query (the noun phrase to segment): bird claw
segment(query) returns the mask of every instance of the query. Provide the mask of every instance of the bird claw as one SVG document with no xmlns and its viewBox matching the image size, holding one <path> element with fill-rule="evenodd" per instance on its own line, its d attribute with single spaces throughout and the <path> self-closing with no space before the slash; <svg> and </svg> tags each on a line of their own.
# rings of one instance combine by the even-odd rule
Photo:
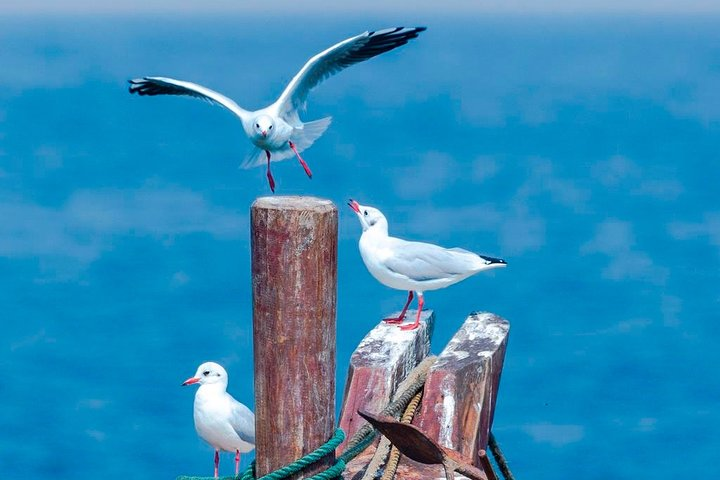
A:
<svg viewBox="0 0 720 480">
<path fill-rule="evenodd" d="M 408 331 L 416 329 L 419 327 L 419 323 L 412 323 L 414 324 L 410 324 L 400 325 L 399 328 L 404 331 Z"/>
<path fill-rule="evenodd" d="M 312 172 L 304 161 L 301 161 L 302 165 L 308 178 L 312 179 Z"/>
<path fill-rule="evenodd" d="M 400 317 L 395 318 L 391 317 L 392 318 L 385 318 L 384 317 L 383 322 L 390 324 L 399 324 L 403 322 L 404 318 Z"/>
<path fill-rule="evenodd" d="M 265 150 L 267 161 L 267 176 L 270 188 L 273 193 L 275 192 L 275 182 L 273 177 L 271 173 L 271 155 L 269 151 Z"/>
</svg>

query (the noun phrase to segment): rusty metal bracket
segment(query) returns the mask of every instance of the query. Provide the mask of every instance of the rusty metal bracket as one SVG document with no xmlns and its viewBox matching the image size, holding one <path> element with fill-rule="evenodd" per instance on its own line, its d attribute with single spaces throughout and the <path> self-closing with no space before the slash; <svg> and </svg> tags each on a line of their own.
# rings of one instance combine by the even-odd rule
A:
<svg viewBox="0 0 720 480">
<path fill-rule="evenodd" d="M 357 412 L 371 424 L 405 455 L 413 460 L 424 464 L 443 465 L 447 480 L 454 480 L 454 472 L 457 472 L 473 480 L 498 480 L 484 450 L 480 451 L 482 469 L 473 466 L 470 460 L 459 453 L 441 446 L 431 439 L 422 431 L 414 425 L 402 423 L 391 417 L 380 415 L 375 415 L 362 411 Z"/>
</svg>

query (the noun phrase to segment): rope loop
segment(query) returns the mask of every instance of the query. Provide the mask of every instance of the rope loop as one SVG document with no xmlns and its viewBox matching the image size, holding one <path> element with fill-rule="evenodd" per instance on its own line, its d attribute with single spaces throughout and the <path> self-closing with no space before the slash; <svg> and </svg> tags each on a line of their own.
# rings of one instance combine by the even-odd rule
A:
<svg viewBox="0 0 720 480">
<path fill-rule="evenodd" d="M 239 480 L 282 480 L 317 462 L 334 451 L 337 446 L 340 445 L 345 438 L 345 434 L 342 429 L 337 428 L 331 438 L 324 444 L 301 458 L 290 464 L 256 479 L 255 474 L 255 462 L 253 462 L 243 474 L 239 478 Z M 345 470 L 346 462 L 342 459 L 338 459 L 334 465 L 326 470 L 306 479 L 309 480 L 330 480 L 338 477 Z"/>
</svg>

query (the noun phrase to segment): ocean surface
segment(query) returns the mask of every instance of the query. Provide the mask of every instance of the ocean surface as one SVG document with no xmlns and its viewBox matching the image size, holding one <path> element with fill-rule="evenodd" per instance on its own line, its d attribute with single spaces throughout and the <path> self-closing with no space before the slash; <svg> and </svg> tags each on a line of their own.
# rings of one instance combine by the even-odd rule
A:
<svg viewBox="0 0 720 480">
<path fill-rule="evenodd" d="M 509 268 L 477 275 L 449 289 L 427 293 L 426 303 L 438 316 L 433 349 L 437 354 L 472 310 L 494 311 L 512 323 L 493 429 L 518 479 L 718 478 L 720 294 L 720 17 L 452 17 L 451 13 L 437 18 L 389 17 L 15 17 L 0 17 L 0 446 L 0 478 L 171 479 L 180 474 L 212 474 L 212 450 L 196 437 L 192 422 L 193 389 L 179 387 L 201 361 L 216 360 L 228 367 L 231 394 L 252 407 L 251 297 L 248 212 L 254 198 L 269 194 L 264 169 L 238 169 L 251 146 L 230 113 L 188 97 L 141 98 L 127 94 L 128 78 L 158 74 L 197 82 L 226 94 L 250 110 L 270 104 L 309 56 L 350 35 L 397 24 L 427 24 L 428 31 L 406 47 L 341 72 L 311 94 L 304 120 L 334 117 L 330 130 L 304 155 L 315 175 L 309 181 L 296 161 L 273 164 L 278 194 L 306 194 L 332 199 L 340 210 L 338 318 L 338 402 L 352 349 L 382 316 L 401 308 L 406 294 L 383 287 L 367 273 L 356 249 L 361 227 L 345 202 L 351 197 L 385 211 L 392 235 L 464 248 L 507 259 Z M 221 460 L 221 474 L 232 472 L 232 456 Z"/>
</svg>

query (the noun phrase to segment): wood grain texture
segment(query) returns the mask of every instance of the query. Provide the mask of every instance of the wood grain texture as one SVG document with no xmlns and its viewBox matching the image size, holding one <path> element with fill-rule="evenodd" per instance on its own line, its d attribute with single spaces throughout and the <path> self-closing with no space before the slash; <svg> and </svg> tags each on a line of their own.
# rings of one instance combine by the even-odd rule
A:
<svg viewBox="0 0 720 480">
<path fill-rule="evenodd" d="M 428 465 L 412 461 L 406 457 L 402 457 L 395 476 L 396 479 L 411 480 L 446 480 L 444 469 L 441 465 Z M 365 468 L 370 462 L 375 452 L 375 446 L 370 447 L 353 461 L 348 466 L 342 477 L 345 480 L 361 480 L 365 472 Z M 459 480 L 467 478 L 459 474 L 456 474 L 454 479 Z"/>
<path fill-rule="evenodd" d="M 422 313 L 420 326 L 416 330 L 403 331 L 396 325 L 392 325 L 381 322 L 365 336 L 351 357 L 347 378 L 340 419 L 340 427 L 346 432 L 348 440 L 365 422 L 357 413 L 358 409 L 373 412 L 380 412 L 391 400 L 400 382 L 428 355 L 435 317 L 431 309 Z M 408 311 L 407 318 L 414 318 L 416 312 Z M 342 451 L 344 444 L 337 448 Z"/>
<path fill-rule="evenodd" d="M 430 371 L 425 386 L 421 410 L 413 423 L 444 447 L 454 450 L 471 459 L 475 466 L 480 466 L 479 449 L 486 449 L 494 412 L 509 330 L 509 322 L 492 313 L 472 313 L 440 355 Z"/>
<path fill-rule="evenodd" d="M 337 248 L 338 211 L 330 201 L 309 197 L 260 197 L 251 207 L 251 237 L 256 428 L 256 466 L 259 477 L 294 461 L 325 443 L 333 435 L 335 414 Z M 299 479 L 325 469 L 334 463 L 334 455 L 329 455 L 315 466 L 290 478 Z"/>
</svg>

